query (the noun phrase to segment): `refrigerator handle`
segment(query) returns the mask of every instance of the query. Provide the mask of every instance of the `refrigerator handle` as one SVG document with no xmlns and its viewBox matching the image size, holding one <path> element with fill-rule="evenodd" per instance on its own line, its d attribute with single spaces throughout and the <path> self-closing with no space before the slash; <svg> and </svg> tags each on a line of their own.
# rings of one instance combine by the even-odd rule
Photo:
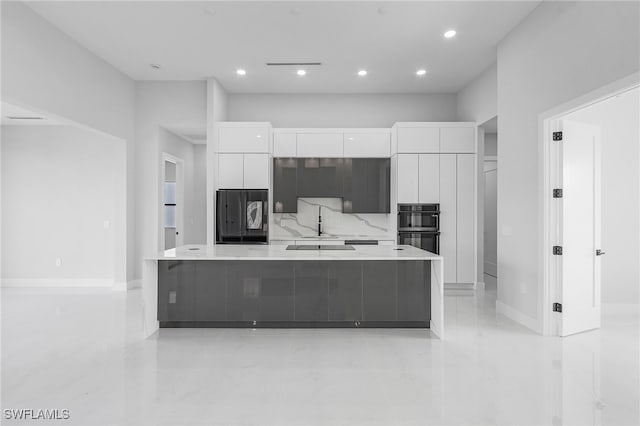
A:
<svg viewBox="0 0 640 426">
<path fill-rule="evenodd" d="M 247 234 L 246 230 L 247 220 L 246 213 L 247 215 L 247 192 L 242 190 L 240 198 L 240 217 L 241 215 L 240 222 L 240 232 L 242 238 Z"/>
</svg>

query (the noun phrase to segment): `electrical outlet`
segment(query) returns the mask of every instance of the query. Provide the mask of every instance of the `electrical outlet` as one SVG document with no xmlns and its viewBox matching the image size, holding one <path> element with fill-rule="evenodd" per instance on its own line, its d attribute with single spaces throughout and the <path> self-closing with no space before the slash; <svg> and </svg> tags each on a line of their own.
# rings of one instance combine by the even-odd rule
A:
<svg viewBox="0 0 640 426">
<path fill-rule="evenodd" d="M 104 220 L 103 225 L 104 229 L 109 229 L 110 227 L 110 221 L 108 220 Z"/>
<path fill-rule="evenodd" d="M 280 227 L 285 227 L 286 225 L 286 221 L 285 219 L 281 219 L 280 222 Z"/>
<path fill-rule="evenodd" d="M 55 261 L 56 266 L 59 267 L 61 266 L 61 258 L 56 258 Z"/>
</svg>

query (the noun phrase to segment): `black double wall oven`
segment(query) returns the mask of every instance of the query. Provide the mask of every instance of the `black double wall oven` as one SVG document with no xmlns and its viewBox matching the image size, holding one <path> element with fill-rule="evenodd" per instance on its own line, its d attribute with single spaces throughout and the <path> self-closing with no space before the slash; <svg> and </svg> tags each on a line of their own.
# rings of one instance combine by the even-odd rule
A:
<svg viewBox="0 0 640 426">
<path fill-rule="evenodd" d="M 430 252 L 435 254 L 439 254 L 440 226 L 440 208 L 439 204 L 398 204 L 398 244 L 403 245 L 410 245 Z"/>
</svg>

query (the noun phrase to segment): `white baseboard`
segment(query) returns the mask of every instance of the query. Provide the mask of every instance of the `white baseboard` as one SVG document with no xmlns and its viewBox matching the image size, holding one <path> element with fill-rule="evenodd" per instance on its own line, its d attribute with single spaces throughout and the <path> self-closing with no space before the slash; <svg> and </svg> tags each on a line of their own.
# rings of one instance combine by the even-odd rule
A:
<svg viewBox="0 0 640 426">
<path fill-rule="evenodd" d="M 601 311 L 603 315 L 613 316 L 618 315 L 627 315 L 640 314 L 640 304 L 614 303 L 603 303 L 601 306 Z"/>
<path fill-rule="evenodd" d="M 127 282 L 127 290 L 130 290 L 140 288 L 142 287 L 142 279 L 134 279 L 136 280 L 131 280 Z"/>
<path fill-rule="evenodd" d="M 496 301 L 496 313 L 500 314 L 528 328 L 537 333 L 541 333 L 540 327 L 538 321 L 505 304 L 500 301 Z"/>
<path fill-rule="evenodd" d="M 127 291 L 128 289 L 128 282 L 117 281 L 117 282 L 114 281 L 112 286 L 112 290 L 115 291 Z"/>
<path fill-rule="evenodd" d="M 486 261 L 484 263 L 484 273 L 486 273 L 493 276 L 497 276 L 497 264 L 492 262 Z"/>
<path fill-rule="evenodd" d="M 2 287 L 9 288 L 42 288 L 65 287 L 91 287 L 89 288 L 105 287 L 112 288 L 115 282 L 111 279 L 2 279 Z"/>
</svg>

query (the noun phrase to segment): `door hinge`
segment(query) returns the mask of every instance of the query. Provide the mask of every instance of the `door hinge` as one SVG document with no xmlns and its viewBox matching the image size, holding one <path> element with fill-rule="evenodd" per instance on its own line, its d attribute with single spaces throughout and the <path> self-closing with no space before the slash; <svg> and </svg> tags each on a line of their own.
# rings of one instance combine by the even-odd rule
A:
<svg viewBox="0 0 640 426">
<path fill-rule="evenodd" d="M 553 132 L 553 140 L 556 141 L 562 141 L 563 139 L 563 132 L 561 131 L 557 132 Z"/>
<path fill-rule="evenodd" d="M 553 189 L 553 198 L 563 198 L 563 190 L 559 188 L 555 188 L 557 189 Z"/>
<path fill-rule="evenodd" d="M 563 253 L 563 251 L 562 246 L 553 246 L 553 255 L 562 255 Z"/>
<path fill-rule="evenodd" d="M 560 303 L 553 303 L 553 312 L 557 312 L 561 313 L 562 311 L 562 304 Z"/>
</svg>

